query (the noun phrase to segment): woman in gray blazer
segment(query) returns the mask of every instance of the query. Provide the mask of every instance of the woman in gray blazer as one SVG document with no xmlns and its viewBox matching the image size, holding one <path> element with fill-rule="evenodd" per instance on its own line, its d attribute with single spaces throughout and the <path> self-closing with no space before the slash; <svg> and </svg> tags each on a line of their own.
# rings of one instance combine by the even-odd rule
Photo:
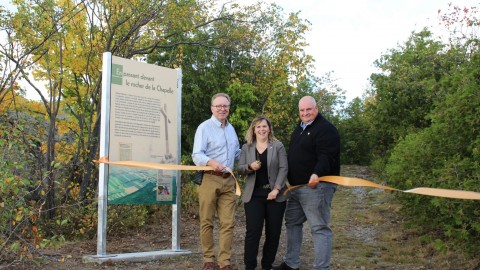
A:
<svg viewBox="0 0 480 270">
<path fill-rule="evenodd" d="M 271 123 L 269 119 L 263 116 L 259 116 L 253 120 L 245 136 L 246 142 L 242 147 L 238 168 L 239 173 L 247 176 L 242 199 L 244 204 L 246 219 L 246 233 L 244 251 L 244 262 L 246 270 L 255 269 L 257 265 L 257 256 L 261 237 L 264 224 L 265 224 L 265 242 L 263 246 L 263 250 L 261 263 L 262 269 L 271 269 L 276 256 L 286 204 L 286 197 L 282 194 L 286 188 L 285 184 L 288 168 L 287 155 L 283 144 L 274 137 Z"/>
</svg>

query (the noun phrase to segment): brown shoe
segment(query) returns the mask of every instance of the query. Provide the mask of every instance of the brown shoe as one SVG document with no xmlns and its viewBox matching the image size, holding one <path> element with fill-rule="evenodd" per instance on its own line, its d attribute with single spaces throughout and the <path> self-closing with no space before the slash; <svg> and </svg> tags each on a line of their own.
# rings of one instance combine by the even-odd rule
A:
<svg viewBox="0 0 480 270">
<path fill-rule="evenodd" d="M 215 270 L 215 266 L 214 262 L 206 262 L 203 267 L 202 270 Z"/>
<path fill-rule="evenodd" d="M 232 266 L 230 265 L 226 265 L 226 266 L 219 268 L 219 270 L 234 270 Z"/>
</svg>

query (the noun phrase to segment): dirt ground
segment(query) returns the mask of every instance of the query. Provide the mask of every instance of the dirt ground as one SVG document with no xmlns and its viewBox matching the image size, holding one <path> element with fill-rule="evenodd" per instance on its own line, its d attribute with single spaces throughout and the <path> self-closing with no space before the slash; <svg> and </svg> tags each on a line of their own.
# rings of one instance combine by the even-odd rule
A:
<svg viewBox="0 0 480 270">
<path fill-rule="evenodd" d="M 331 226 L 334 234 L 333 252 L 331 266 L 332 270 L 355 269 L 397 269 L 401 270 L 424 269 L 480 270 L 480 259 L 467 259 L 453 252 L 449 254 L 440 254 L 416 240 L 416 236 L 402 230 L 402 220 L 398 215 L 398 207 L 392 199 L 393 195 L 388 192 L 363 188 L 355 188 L 339 187 L 333 201 Z M 92 263 L 84 263 L 82 259 L 85 255 L 96 255 L 96 239 L 73 243 L 67 243 L 58 250 L 45 251 L 44 256 L 47 260 L 44 264 L 33 266 L 17 265 L 7 267 L 3 269 L 66 269 L 70 270 L 101 269 L 164 269 L 171 270 L 201 269 L 203 264 L 199 245 L 198 218 L 182 218 L 180 248 L 191 252 L 191 254 L 164 258 L 155 261 L 137 262 L 107 262 L 102 264 Z M 107 237 L 107 254 L 129 253 L 165 250 L 171 249 L 171 220 L 148 225 L 137 232 L 119 237 Z M 245 222 L 243 206 L 239 204 L 234 235 L 232 264 L 238 269 L 244 269 L 243 260 L 243 249 L 245 229 Z M 312 254 L 313 244 L 307 224 L 304 229 L 304 238 L 302 250 L 302 269 L 311 269 L 313 258 Z M 366 167 L 352 166 L 343 166 L 342 175 L 373 180 L 373 176 Z M 280 263 L 285 252 L 285 230 L 281 238 L 276 263 Z"/>
</svg>

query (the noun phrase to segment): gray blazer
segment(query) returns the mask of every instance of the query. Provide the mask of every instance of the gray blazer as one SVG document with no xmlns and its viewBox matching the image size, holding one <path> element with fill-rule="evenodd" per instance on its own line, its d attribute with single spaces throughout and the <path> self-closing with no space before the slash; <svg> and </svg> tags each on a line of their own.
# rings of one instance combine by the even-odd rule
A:
<svg viewBox="0 0 480 270">
<path fill-rule="evenodd" d="M 277 202 L 281 202 L 286 200 L 286 196 L 282 194 L 287 189 L 285 184 L 287 176 L 288 168 L 287 154 L 283 144 L 279 141 L 275 141 L 269 144 L 267 152 L 267 161 L 269 182 L 271 187 L 279 186 L 281 189 L 276 199 Z M 239 174 L 246 175 L 246 182 L 243 193 L 242 200 L 245 203 L 249 202 L 251 198 L 255 184 L 256 172 L 248 169 L 248 165 L 256 160 L 256 143 L 251 144 L 244 144 L 241 150 L 240 159 L 238 163 L 238 170 Z"/>
</svg>

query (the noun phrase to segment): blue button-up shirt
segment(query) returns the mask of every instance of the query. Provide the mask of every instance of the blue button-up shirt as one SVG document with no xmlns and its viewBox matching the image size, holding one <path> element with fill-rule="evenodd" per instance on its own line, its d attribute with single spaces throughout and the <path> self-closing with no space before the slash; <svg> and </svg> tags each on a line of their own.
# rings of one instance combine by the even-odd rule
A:
<svg viewBox="0 0 480 270">
<path fill-rule="evenodd" d="M 240 155 L 240 144 L 236 133 L 232 125 L 227 120 L 227 124 L 223 127 L 221 122 L 212 115 L 211 118 L 201 123 L 196 130 L 192 155 L 193 162 L 199 166 L 207 165 L 208 160 L 213 159 L 230 168 L 234 169 L 235 160 L 238 160 Z"/>
</svg>

